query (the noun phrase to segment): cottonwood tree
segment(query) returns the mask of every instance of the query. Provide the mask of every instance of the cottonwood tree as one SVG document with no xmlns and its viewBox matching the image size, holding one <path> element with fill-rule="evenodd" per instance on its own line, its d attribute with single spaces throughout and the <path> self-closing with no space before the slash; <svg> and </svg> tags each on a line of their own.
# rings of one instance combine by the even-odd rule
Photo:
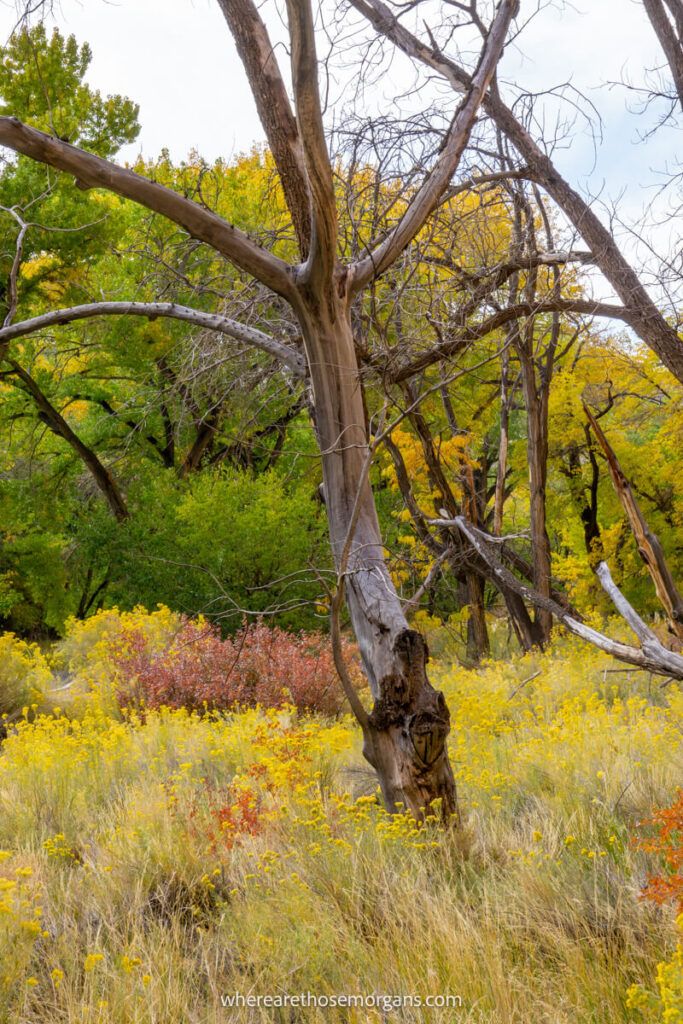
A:
<svg viewBox="0 0 683 1024">
<path fill-rule="evenodd" d="M 261 16 L 249 0 L 224 0 L 220 5 L 231 28 L 253 90 L 296 233 L 301 262 L 291 266 L 191 199 L 7 118 L 0 122 L 0 140 L 14 149 L 72 175 L 82 188 L 108 188 L 172 220 L 194 239 L 214 248 L 288 307 L 302 335 L 303 346 L 220 313 L 209 313 L 175 301 L 98 303 L 47 312 L 25 323 L 12 323 L 17 304 L 11 298 L 0 346 L 44 328 L 100 316 L 168 317 L 253 347 L 280 361 L 293 381 L 310 381 L 314 417 L 322 454 L 326 503 L 339 582 L 332 606 L 336 614 L 345 592 L 376 705 L 369 716 L 351 689 L 348 696 L 364 730 L 366 755 L 378 770 L 388 807 L 400 800 L 416 811 L 438 795 L 448 813 L 455 808 L 455 794 L 444 746 L 449 714 L 426 678 L 424 641 L 410 629 L 386 569 L 368 475 L 370 459 L 379 441 L 391 448 L 393 411 L 382 420 L 370 448 L 359 367 L 380 377 L 393 410 L 399 393 L 400 420 L 412 423 L 448 517 L 418 524 L 434 541 L 435 567 L 453 564 L 475 588 L 485 579 L 499 589 L 525 646 L 544 638 L 551 614 L 582 636 L 623 660 L 659 671 L 681 672 L 678 656 L 666 651 L 638 619 L 642 650 L 618 644 L 585 627 L 551 587 L 542 498 L 545 455 L 529 431 L 530 463 L 539 469 L 531 567 L 501 538 L 489 541 L 480 486 L 460 506 L 438 463 L 438 447 L 420 406 L 433 384 L 423 374 L 463 351 L 463 347 L 504 331 L 502 405 L 509 413 L 510 353 L 524 363 L 527 414 L 540 425 L 535 437 L 543 441 L 544 403 L 560 339 L 559 316 L 570 313 L 602 316 L 628 323 L 681 381 L 681 347 L 676 328 L 658 309 L 612 235 L 578 193 L 560 177 L 548 153 L 547 140 L 534 138 L 525 119 L 503 101 L 492 77 L 514 5 L 501 4 L 488 31 L 474 2 L 465 6 L 483 37 L 482 55 L 474 73 L 441 47 L 429 29 L 422 40 L 399 20 L 419 13 L 420 3 L 390 6 L 375 0 L 352 0 L 374 29 L 465 95 L 426 170 L 420 161 L 393 201 L 395 219 L 375 221 L 377 237 L 356 237 L 340 239 L 339 190 L 334 181 L 320 111 L 311 9 L 293 2 L 289 8 L 294 104 L 292 108 Z M 524 245 L 514 238 L 508 260 L 494 262 L 455 309 L 433 345 L 421 345 L 413 352 L 402 338 L 392 351 L 369 350 L 362 335 L 361 297 L 391 268 L 417 257 L 425 234 L 433 241 L 434 214 L 460 189 L 479 188 L 487 179 L 509 189 L 518 209 L 533 196 L 536 212 L 519 214 Z M 546 266 L 558 286 L 561 267 L 574 260 L 597 264 L 622 300 L 621 305 L 565 296 L 559 287 L 541 294 L 536 286 L 538 266 Z M 493 129 L 495 166 L 452 184 L 479 104 Z M 555 253 L 538 190 L 550 197 L 589 246 L 588 253 Z M 505 452 L 502 446 L 494 495 L 493 533 L 500 534 L 505 493 Z M 601 579 L 618 606 L 622 600 L 606 569 L 600 568 Z M 526 612 L 525 601 L 540 607 L 541 637 Z M 487 167 L 486 145 L 479 140 L 471 151 Z M 549 343 L 540 359 L 534 332 L 537 327 Z M 445 387 L 444 414 L 459 429 Z M 482 611 L 481 592 L 472 596 L 471 606 Z M 541 233 L 547 244 L 536 247 L 532 235 Z M 409 479 L 403 495 L 410 508 Z M 353 253 L 344 263 L 337 253 Z"/>
<path fill-rule="evenodd" d="M 301 263 L 289 265 L 213 212 L 162 185 L 10 117 L 0 118 L 0 144 L 74 177 L 80 189 L 106 188 L 170 219 L 287 301 L 297 319 L 303 342 L 303 355 L 284 341 L 238 323 L 168 304 L 109 303 L 51 312 L 27 325 L 6 323 L 0 346 L 26 332 L 84 317 L 121 313 L 181 318 L 254 344 L 280 359 L 293 372 L 310 377 L 315 428 L 322 458 L 325 500 L 332 548 L 339 575 L 336 608 L 343 589 L 375 705 L 368 715 L 352 691 L 348 693 L 364 733 L 365 755 L 377 772 L 387 807 L 401 803 L 418 816 L 438 798 L 446 816 L 456 811 L 455 785 L 445 746 L 450 720 L 443 696 L 432 687 L 426 674 L 427 646 L 419 633 L 411 630 L 385 564 L 378 520 L 368 475 L 371 455 L 351 319 L 351 306 L 366 286 L 389 268 L 422 229 L 453 180 L 480 106 L 491 86 L 519 0 L 500 0 L 482 44 L 480 56 L 455 110 L 440 151 L 391 231 L 354 262 L 343 264 L 338 255 L 338 220 L 332 171 L 321 106 L 313 10 L 310 0 L 289 0 L 287 7 L 293 98 L 292 105 L 265 25 L 252 0 L 219 0 L 237 46 L 278 171 L 298 241 Z"/>
</svg>

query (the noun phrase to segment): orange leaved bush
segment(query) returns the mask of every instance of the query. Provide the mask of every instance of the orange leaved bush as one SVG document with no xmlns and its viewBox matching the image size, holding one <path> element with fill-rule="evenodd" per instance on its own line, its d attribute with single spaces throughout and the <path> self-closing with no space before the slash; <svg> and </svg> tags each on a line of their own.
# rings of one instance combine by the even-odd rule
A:
<svg viewBox="0 0 683 1024">
<path fill-rule="evenodd" d="M 638 841 L 638 847 L 644 851 L 659 855 L 664 862 L 665 870 L 662 875 L 651 878 L 643 891 L 643 896 L 660 905 L 670 900 L 675 901 L 679 913 L 683 913 L 683 790 L 678 790 L 677 799 L 670 807 L 657 810 L 651 818 L 643 824 L 653 829 L 652 834 Z"/>
</svg>

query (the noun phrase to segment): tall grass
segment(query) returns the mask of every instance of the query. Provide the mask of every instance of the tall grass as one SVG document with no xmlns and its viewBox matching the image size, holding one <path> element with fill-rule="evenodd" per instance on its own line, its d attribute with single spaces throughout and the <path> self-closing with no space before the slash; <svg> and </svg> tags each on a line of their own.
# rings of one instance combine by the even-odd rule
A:
<svg viewBox="0 0 683 1024">
<path fill-rule="evenodd" d="M 172 709 L 116 716 L 95 688 L 66 713 L 27 715 L 11 730 L 0 757 L 0 1020 L 11 1022 L 143 1022 L 442 1021 L 566 1024 L 658 1020 L 656 1009 L 628 998 L 631 985 L 654 989 L 657 965 L 671 957 L 677 941 L 673 910 L 640 900 L 640 890 L 662 866 L 633 840 L 636 823 L 670 800 L 683 777 L 683 692 L 637 675 L 611 674 L 607 660 L 562 642 L 552 652 L 466 671 L 441 664 L 435 671 L 453 712 L 452 748 L 464 818 L 461 831 L 444 831 L 432 820 L 419 830 L 407 816 L 386 816 L 363 764 L 353 723 L 298 715 L 293 708 L 205 716 Z M 297 1008 L 223 1007 L 220 998 L 237 992 L 243 995 L 323 994 L 458 995 L 461 1009 Z"/>
</svg>

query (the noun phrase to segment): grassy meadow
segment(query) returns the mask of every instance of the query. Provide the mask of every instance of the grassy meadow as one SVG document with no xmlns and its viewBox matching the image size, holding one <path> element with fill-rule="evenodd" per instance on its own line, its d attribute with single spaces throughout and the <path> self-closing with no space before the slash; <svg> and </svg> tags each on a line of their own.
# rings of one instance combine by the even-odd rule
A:
<svg viewBox="0 0 683 1024">
<path fill-rule="evenodd" d="M 68 638 L 47 655 L 9 636 L 2 639 L 4 697 L 25 694 L 27 703 L 18 714 L 9 713 L 0 758 L 0 1018 L 5 1022 L 184 1024 L 226 1021 L 441 1021 L 568 1024 L 683 1020 L 683 963 L 672 901 L 656 905 L 640 896 L 649 878 L 662 872 L 660 855 L 644 850 L 638 823 L 674 800 L 683 776 L 683 691 L 639 673 L 615 672 L 609 659 L 560 638 L 552 650 L 468 670 L 450 665 L 445 651 L 431 668 L 452 709 L 451 750 L 462 808 L 462 829 L 444 831 L 433 817 L 421 828 L 405 815 L 387 815 L 361 758 L 358 731 L 348 716 L 305 715 L 291 705 L 213 714 L 166 708 L 121 711 L 114 697 L 115 660 L 109 629 L 114 612 L 71 626 Z M 245 996 L 290 993 L 459 996 L 460 1008 L 225 1007 L 224 998 L 238 992 Z M 150 638 L 164 637 L 174 617 L 164 611 L 134 614 Z"/>
</svg>

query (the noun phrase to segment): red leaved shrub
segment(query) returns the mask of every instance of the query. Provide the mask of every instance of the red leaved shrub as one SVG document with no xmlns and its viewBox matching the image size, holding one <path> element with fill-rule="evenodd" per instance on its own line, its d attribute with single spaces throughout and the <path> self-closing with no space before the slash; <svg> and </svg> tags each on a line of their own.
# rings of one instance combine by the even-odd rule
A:
<svg viewBox="0 0 683 1024">
<path fill-rule="evenodd" d="M 230 784 L 227 788 L 213 786 L 204 780 L 204 790 L 189 796 L 189 811 L 186 806 L 182 813 L 183 823 L 195 839 L 207 840 L 210 852 L 215 854 L 219 848 L 230 849 L 239 844 L 244 836 L 255 836 L 261 832 L 264 824 L 261 814 L 261 802 L 258 793 L 248 786 Z M 179 812 L 175 798 L 170 796 L 167 808 L 173 817 L 179 817 Z"/>
<path fill-rule="evenodd" d="M 233 637 L 221 639 L 218 629 L 208 624 L 186 620 L 169 646 L 159 654 L 151 653 L 143 636 L 130 631 L 119 639 L 115 659 L 119 684 L 118 699 L 123 706 L 130 705 L 185 707 L 191 710 L 227 709 L 237 705 L 254 705 L 277 706 L 290 702 L 300 709 L 333 714 L 339 710 L 343 700 L 333 661 L 329 639 L 319 634 L 293 634 L 261 624 L 246 625 Z"/>
<path fill-rule="evenodd" d="M 665 870 L 662 875 L 651 878 L 643 891 L 643 897 L 649 899 L 658 904 L 662 904 L 670 900 L 675 901 L 679 912 L 683 914 L 683 790 L 679 790 L 676 800 L 671 807 L 657 810 L 652 818 L 642 824 L 653 829 L 651 836 L 638 840 L 638 848 L 648 852 L 657 854 L 662 858 Z"/>
</svg>

